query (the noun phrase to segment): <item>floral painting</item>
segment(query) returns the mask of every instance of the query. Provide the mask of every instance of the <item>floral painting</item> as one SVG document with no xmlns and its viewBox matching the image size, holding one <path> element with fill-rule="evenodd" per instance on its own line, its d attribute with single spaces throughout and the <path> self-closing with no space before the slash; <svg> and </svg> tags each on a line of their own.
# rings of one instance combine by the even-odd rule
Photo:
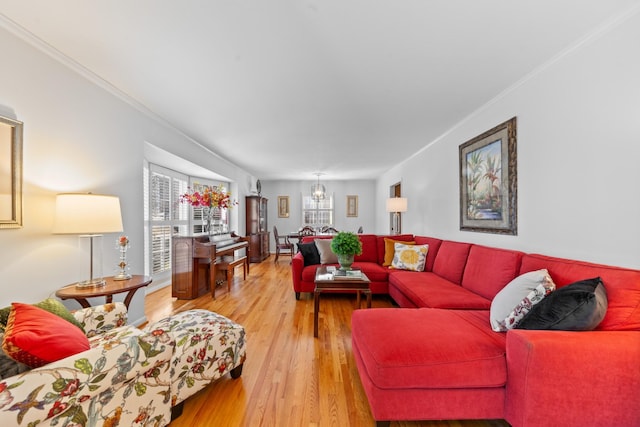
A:
<svg viewBox="0 0 640 427">
<path fill-rule="evenodd" d="M 467 217 L 473 219 L 502 219 L 502 201 L 500 188 L 501 184 L 501 150 L 502 140 L 497 140 L 466 155 L 467 193 Z"/>
<path fill-rule="evenodd" d="M 460 230 L 476 231 L 513 235 L 517 234 L 516 196 L 517 192 L 516 165 L 516 119 L 515 117 L 476 137 L 460 146 Z"/>
</svg>

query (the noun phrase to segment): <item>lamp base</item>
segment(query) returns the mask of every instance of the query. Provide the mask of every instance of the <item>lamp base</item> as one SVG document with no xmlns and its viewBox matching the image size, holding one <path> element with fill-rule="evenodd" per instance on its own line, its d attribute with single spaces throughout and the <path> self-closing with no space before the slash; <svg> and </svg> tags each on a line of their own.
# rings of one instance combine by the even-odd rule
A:
<svg viewBox="0 0 640 427">
<path fill-rule="evenodd" d="M 393 217 L 391 234 L 394 235 L 399 235 L 400 233 L 400 213 L 398 212 L 393 212 Z"/>
<path fill-rule="evenodd" d="M 121 272 L 119 273 L 113 277 L 113 280 L 119 281 L 131 279 L 132 275 L 127 273 Z"/>
<path fill-rule="evenodd" d="M 94 280 L 90 280 L 79 282 L 76 284 L 76 288 L 90 288 L 101 287 L 106 285 L 106 280 L 102 279 L 92 279 Z"/>
</svg>

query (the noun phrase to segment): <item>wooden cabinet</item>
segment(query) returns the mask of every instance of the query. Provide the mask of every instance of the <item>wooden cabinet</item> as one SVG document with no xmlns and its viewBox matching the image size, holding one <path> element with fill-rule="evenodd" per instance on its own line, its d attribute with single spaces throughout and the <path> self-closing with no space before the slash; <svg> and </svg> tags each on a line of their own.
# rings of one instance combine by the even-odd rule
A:
<svg viewBox="0 0 640 427">
<path fill-rule="evenodd" d="M 268 200 L 260 196 L 246 196 L 246 231 L 250 246 L 250 262 L 261 262 L 269 256 L 269 236 L 268 227 L 267 206 Z"/>
<path fill-rule="evenodd" d="M 258 263 L 266 259 L 269 255 L 269 239 L 270 233 L 266 232 L 263 232 L 254 234 L 248 236 L 249 240 L 251 258 L 250 256 L 250 262 Z"/>
</svg>

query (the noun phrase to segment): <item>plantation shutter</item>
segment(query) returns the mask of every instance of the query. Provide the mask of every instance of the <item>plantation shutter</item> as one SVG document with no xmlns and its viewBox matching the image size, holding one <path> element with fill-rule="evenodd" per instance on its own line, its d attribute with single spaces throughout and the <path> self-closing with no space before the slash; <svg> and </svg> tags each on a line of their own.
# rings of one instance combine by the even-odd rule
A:
<svg viewBox="0 0 640 427">
<path fill-rule="evenodd" d="M 149 246 L 150 250 L 148 255 L 149 271 L 152 275 L 157 275 L 171 271 L 171 235 L 177 233 L 186 233 L 188 225 L 188 206 L 179 202 L 179 196 L 188 190 L 188 176 L 151 164 L 149 174 L 148 195 L 149 217 Z"/>
</svg>

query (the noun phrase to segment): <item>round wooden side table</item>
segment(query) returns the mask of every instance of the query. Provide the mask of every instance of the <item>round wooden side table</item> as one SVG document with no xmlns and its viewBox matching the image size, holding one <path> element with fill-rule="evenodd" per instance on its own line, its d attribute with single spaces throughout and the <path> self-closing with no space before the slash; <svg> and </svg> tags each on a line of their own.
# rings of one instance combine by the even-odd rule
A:
<svg viewBox="0 0 640 427">
<path fill-rule="evenodd" d="M 113 295 L 121 293 L 127 292 L 124 302 L 127 309 L 135 293 L 138 289 L 149 285 L 152 281 L 151 277 L 140 275 L 133 275 L 129 280 L 114 280 L 114 276 L 105 277 L 106 283 L 104 286 L 79 288 L 74 284 L 68 285 L 58 290 L 55 295 L 63 300 L 68 299 L 74 299 L 84 308 L 91 307 L 87 299 L 89 298 L 105 296 L 107 304 L 113 302 Z"/>
</svg>

